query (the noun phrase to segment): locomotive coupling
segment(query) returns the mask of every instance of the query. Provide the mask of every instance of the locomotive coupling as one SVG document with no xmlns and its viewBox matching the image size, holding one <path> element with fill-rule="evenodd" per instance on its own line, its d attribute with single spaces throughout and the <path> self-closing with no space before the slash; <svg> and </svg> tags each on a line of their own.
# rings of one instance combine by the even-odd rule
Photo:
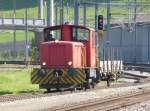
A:
<svg viewBox="0 0 150 111">
<path fill-rule="evenodd" d="M 55 78 L 57 78 L 63 74 L 63 72 L 61 70 L 57 69 L 53 71 L 53 74 Z"/>
</svg>

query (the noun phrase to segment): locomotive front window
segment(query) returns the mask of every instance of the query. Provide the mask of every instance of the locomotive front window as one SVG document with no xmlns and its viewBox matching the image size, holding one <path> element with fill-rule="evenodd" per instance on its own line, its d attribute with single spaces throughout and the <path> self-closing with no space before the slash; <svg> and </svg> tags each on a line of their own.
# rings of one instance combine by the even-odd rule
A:
<svg viewBox="0 0 150 111">
<path fill-rule="evenodd" d="M 57 29 L 52 29 L 54 30 L 47 29 L 44 34 L 44 37 L 45 41 L 50 41 L 57 40 L 61 40 L 61 29 L 59 28 Z"/>
<path fill-rule="evenodd" d="M 59 30 L 54 30 L 50 31 L 50 35 L 51 33 L 53 37 L 55 40 L 61 40 L 61 30 L 57 29 Z"/>
<path fill-rule="evenodd" d="M 81 40 L 85 41 L 88 41 L 89 37 L 89 31 L 87 30 L 82 28 L 78 28 L 74 27 L 73 30 L 73 40 L 76 41 L 81 41 L 79 40 L 83 41 Z"/>
</svg>

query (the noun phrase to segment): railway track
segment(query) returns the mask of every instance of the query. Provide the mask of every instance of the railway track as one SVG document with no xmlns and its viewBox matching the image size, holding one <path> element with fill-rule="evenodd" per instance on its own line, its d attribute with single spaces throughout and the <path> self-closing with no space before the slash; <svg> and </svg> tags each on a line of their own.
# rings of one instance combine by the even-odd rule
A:
<svg viewBox="0 0 150 111">
<path fill-rule="evenodd" d="M 62 92 L 58 91 L 52 91 L 51 93 L 37 92 L 28 93 L 12 94 L 8 94 L 0 96 L 0 103 L 14 101 L 19 100 L 23 100 L 35 98 L 47 97 L 52 96 L 60 95 L 64 95 L 72 93 L 75 93 L 84 92 L 84 90 L 77 90 L 72 92 L 71 90 L 66 90 Z M 129 83 L 131 84 L 126 83 L 116 84 L 114 83 L 110 85 L 112 86 L 108 87 L 105 85 L 101 86 L 97 86 L 93 89 L 87 89 L 87 93 L 89 91 L 95 91 L 101 89 L 117 88 L 122 87 L 134 86 L 147 83 L 150 81 L 150 78 L 144 79 L 144 82 L 142 83 Z"/>
<path fill-rule="evenodd" d="M 124 69 L 131 70 L 135 70 L 143 72 L 150 72 L 150 65 L 148 64 L 138 64 L 140 65 L 136 64 L 125 64 L 124 67 Z"/>
<path fill-rule="evenodd" d="M 145 88 L 143 89 L 139 89 L 138 91 L 132 92 L 132 91 L 129 93 L 121 95 L 115 95 L 115 96 L 103 99 L 97 99 L 85 102 L 83 102 L 79 104 L 73 104 L 68 106 L 51 109 L 46 110 L 49 111 L 49 110 L 54 111 L 106 111 L 116 109 L 127 106 L 142 102 L 150 99 L 150 88 Z"/>
</svg>

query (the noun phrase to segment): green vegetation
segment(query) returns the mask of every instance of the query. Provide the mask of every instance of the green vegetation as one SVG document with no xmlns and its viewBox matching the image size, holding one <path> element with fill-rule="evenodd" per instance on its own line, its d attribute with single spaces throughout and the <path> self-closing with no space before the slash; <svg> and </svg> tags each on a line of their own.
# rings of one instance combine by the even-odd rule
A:
<svg viewBox="0 0 150 111">
<path fill-rule="evenodd" d="M 7 31 L 1 31 L 0 34 L 0 43 L 13 42 L 14 38 L 13 35 L 13 31 L 5 30 Z M 23 31 L 16 31 L 16 41 L 24 41 L 25 39 L 25 32 Z M 31 41 L 34 37 L 34 33 L 30 32 L 28 32 L 29 41 Z"/>
<path fill-rule="evenodd" d="M 29 92 L 40 91 L 38 85 L 35 85 L 31 84 L 30 79 L 30 74 L 31 70 L 27 69 L 23 69 L 23 70 L 10 71 L 6 72 L 1 72 L 0 77 L 0 95 L 4 94 L 17 93 Z"/>
</svg>

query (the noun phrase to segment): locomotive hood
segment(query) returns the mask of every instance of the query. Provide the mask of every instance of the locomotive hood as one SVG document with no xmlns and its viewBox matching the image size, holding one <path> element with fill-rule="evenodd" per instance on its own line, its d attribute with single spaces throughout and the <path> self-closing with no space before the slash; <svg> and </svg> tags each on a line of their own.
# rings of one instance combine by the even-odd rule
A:
<svg viewBox="0 0 150 111">
<path fill-rule="evenodd" d="M 40 45 L 40 54 L 41 66 L 44 68 L 56 68 L 73 67 L 73 68 L 84 67 L 86 63 L 85 62 L 85 56 L 86 50 L 84 44 L 80 42 L 61 41 L 60 41 L 54 40 L 56 41 L 45 42 Z"/>
</svg>

